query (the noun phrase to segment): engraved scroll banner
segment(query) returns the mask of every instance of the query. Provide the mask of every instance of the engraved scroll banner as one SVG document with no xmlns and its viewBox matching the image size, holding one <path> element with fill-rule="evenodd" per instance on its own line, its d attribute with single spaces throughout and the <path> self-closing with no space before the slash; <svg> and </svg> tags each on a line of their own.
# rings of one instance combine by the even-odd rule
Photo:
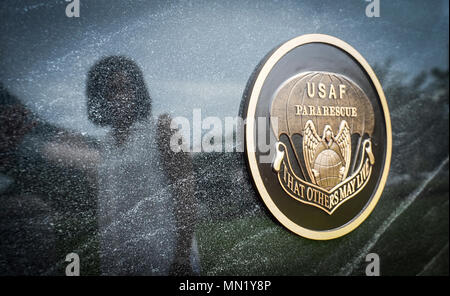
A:
<svg viewBox="0 0 450 296">
<path fill-rule="evenodd" d="M 273 170 L 277 173 L 279 182 L 284 191 L 290 196 L 296 200 L 319 208 L 330 215 L 341 205 L 355 196 L 365 187 L 370 178 L 375 160 L 372 152 L 371 141 L 368 139 L 362 143 L 363 148 L 361 151 L 361 160 L 357 168 L 352 175 L 348 177 L 333 188 L 329 190 L 324 189 L 314 184 L 308 182 L 298 177 L 292 168 L 285 144 L 281 142 L 276 142 L 276 155 L 273 164 Z"/>
</svg>

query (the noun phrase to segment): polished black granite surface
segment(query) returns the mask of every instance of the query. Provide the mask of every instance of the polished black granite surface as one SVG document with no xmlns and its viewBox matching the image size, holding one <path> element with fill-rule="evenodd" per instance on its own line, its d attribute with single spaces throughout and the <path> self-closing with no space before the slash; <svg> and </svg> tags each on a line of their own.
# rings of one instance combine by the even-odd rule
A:
<svg viewBox="0 0 450 296">
<path fill-rule="evenodd" d="M 190 269 L 171 269 L 170 274 L 235 275 L 365 275 L 366 254 L 376 253 L 381 257 L 381 275 L 448 275 L 449 191 L 448 141 L 449 135 L 448 1 L 437 1 L 432 5 L 425 1 L 382 1 L 380 18 L 369 18 L 365 15 L 366 1 L 192 1 L 126 1 L 118 2 L 81 0 L 80 18 L 66 18 L 64 1 L 1 1 L 0 13 L 0 275 L 64 275 L 66 254 L 74 252 L 80 255 L 82 275 L 108 273 L 102 267 L 103 231 L 108 231 L 100 223 L 103 200 L 98 171 L 102 160 L 102 149 L 111 133 L 110 127 L 96 125 L 88 118 L 86 85 L 89 70 L 103 56 L 122 55 L 134 60 L 141 70 L 152 101 L 152 120 L 169 129 L 163 116 L 192 118 L 194 109 L 201 110 L 201 116 L 237 117 L 247 81 L 260 60 L 272 49 L 286 40 L 307 33 L 331 34 L 347 42 L 360 52 L 374 69 L 383 86 L 391 114 L 393 141 L 391 171 L 381 199 L 369 218 L 350 234 L 332 241 L 313 241 L 295 235 L 278 223 L 266 209 L 251 183 L 242 152 L 194 152 L 179 158 L 170 154 L 156 166 L 169 181 L 168 192 L 189 215 L 176 221 L 178 226 L 194 232 Z M 116 215 L 128 221 L 138 214 L 118 211 Z M 139 186 L 142 178 L 128 179 L 128 187 Z M 156 231 L 169 231 L 170 225 L 161 224 Z M 162 151 L 166 149 L 165 142 L 157 142 Z M 125 202 L 117 197 L 111 197 L 111 202 Z M 110 185 L 122 186 L 114 179 Z"/>
</svg>

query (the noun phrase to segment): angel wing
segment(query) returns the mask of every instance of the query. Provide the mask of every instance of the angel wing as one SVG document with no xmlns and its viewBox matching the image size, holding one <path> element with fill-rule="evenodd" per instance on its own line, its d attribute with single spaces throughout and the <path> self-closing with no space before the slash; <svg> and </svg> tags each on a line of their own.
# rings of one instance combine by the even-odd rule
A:
<svg viewBox="0 0 450 296">
<path fill-rule="evenodd" d="M 306 168 L 311 180 L 314 184 L 318 184 L 315 179 L 315 175 L 312 170 L 314 163 L 315 158 L 315 154 L 317 147 L 321 141 L 321 139 L 317 133 L 314 124 L 311 120 L 308 120 L 305 125 L 303 135 L 303 154 L 306 166 Z"/>
<path fill-rule="evenodd" d="M 348 173 L 349 168 L 350 164 L 351 154 L 351 134 L 350 129 L 346 121 L 342 120 L 340 126 L 339 131 L 336 137 L 335 138 L 335 142 L 338 144 L 341 154 L 343 157 L 345 164 L 345 169 L 341 179 L 345 179 Z"/>
</svg>

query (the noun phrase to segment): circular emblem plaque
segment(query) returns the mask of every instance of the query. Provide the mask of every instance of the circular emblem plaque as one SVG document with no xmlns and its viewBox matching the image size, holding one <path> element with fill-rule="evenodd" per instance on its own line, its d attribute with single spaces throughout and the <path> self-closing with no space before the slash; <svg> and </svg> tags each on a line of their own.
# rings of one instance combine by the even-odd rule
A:
<svg viewBox="0 0 450 296">
<path fill-rule="evenodd" d="M 249 172 L 264 203 L 281 224 L 298 235 L 312 239 L 323 240 L 340 237 L 355 229 L 369 216 L 381 196 L 389 171 L 392 146 L 390 117 L 383 90 L 373 70 L 362 56 L 350 45 L 334 37 L 318 34 L 299 36 L 283 44 L 267 55 L 251 77 L 244 96 L 242 115 L 246 118 L 245 133 L 245 151 Z"/>
</svg>

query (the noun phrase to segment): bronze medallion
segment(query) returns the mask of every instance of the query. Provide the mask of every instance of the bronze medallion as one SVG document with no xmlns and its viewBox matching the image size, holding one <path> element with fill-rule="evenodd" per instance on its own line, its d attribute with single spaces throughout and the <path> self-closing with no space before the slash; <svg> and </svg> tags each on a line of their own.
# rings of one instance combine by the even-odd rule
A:
<svg viewBox="0 0 450 296">
<path fill-rule="evenodd" d="M 373 70 L 361 55 L 348 44 L 334 37 L 318 34 L 299 36 L 289 41 L 269 53 L 251 77 L 244 96 L 243 115 L 246 119 L 245 132 L 245 149 L 249 172 L 260 195 L 270 211 L 288 229 L 304 237 L 321 240 L 336 238 L 349 233 L 367 218 L 374 208 L 380 197 L 387 179 L 391 156 L 391 126 L 388 108 L 382 88 Z"/>
</svg>

